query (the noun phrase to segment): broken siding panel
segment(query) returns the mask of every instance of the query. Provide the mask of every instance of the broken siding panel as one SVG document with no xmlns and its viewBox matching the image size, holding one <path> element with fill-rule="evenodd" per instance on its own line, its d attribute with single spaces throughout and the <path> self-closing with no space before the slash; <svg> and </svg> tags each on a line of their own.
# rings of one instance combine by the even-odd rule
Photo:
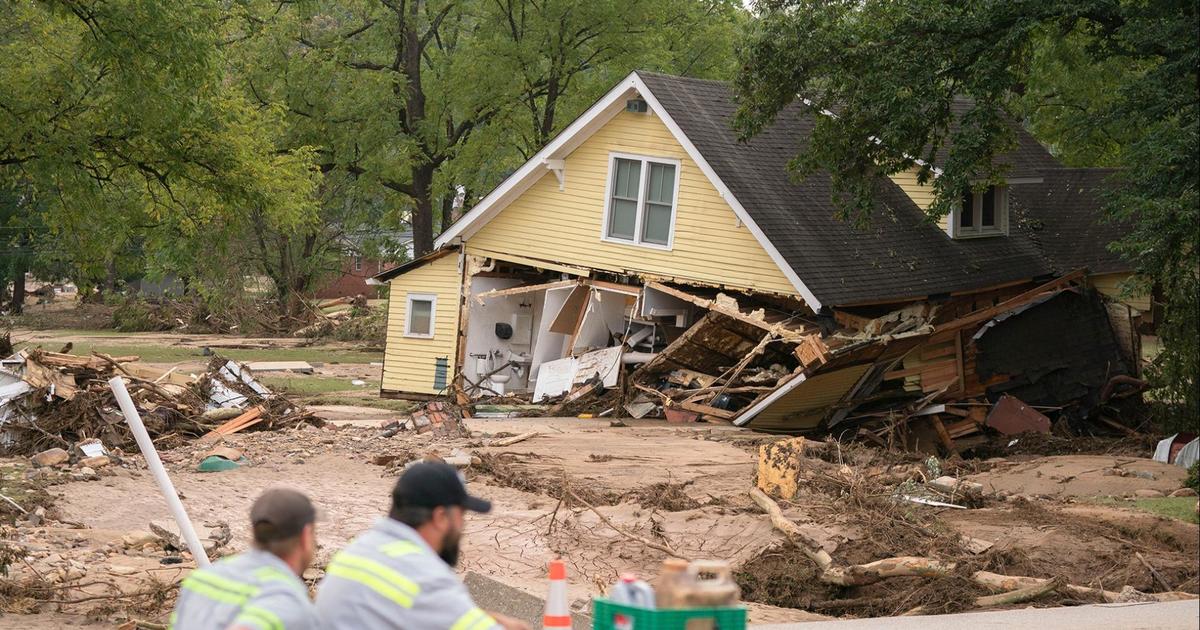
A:
<svg viewBox="0 0 1200 630">
<path fill-rule="evenodd" d="M 1119 272 L 1117 273 L 1101 274 L 1095 275 L 1090 278 L 1092 285 L 1101 293 L 1108 297 L 1133 307 L 1144 313 L 1149 313 L 1151 309 L 1151 299 L 1149 294 L 1144 292 L 1136 293 L 1125 297 L 1123 291 L 1123 283 L 1133 275 L 1127 272 Z"/>
<path fill-rule="evenodd" d="M 935 194 L 933 187 L 927 183 L 923 184 L 919 183 L 917 175 L 919 169 L 915 167 L 909 170 L 897 173 L 888 177 L 923 211 L 927 210 L 934 202 Z M 938 228 L 948 232 L 948 216 L 938 218 Z"/>
<path fill-rule="evenodd" d="M 458 255 L 450 254 L 435 259 L 420 267 L 411 270 L 391 280 L 386 350 L 382 383 L 383 391 L 424 394 L 436 394 L 444 387 L 438 387 L 439 369 L 445 374 L 455 374 L 461 278 Z M 404 336 L 409 294 L 432 294 L 437 296 L 435 308 L 434 334 L 432 338 L 414 338 Z M 439 361 L 445 361 L 444 367 L 439 367 Z"/>
<path fill-rule="evenodd" d="M 621 113 L 566 158 L 564 191 L 560 191 L 557 179 L 549 172 L 466 241 L 468 253 L 485 256 L 494 251 L 618 272 L 643 273 L 663 277 L 794 296 L 798 293 L 746 227 L 737 225 L 734 212 L 657 117 L 650 114 Z M 679 160 L 682 166 L 672 246 L 670 251 L 601 240 L 606 188 L 611 151 Z"/>
<path fill-rule="evenodd" d="M 770 406 L 763 410 L 747 424 L 750 428 L 764 430 L 801 430 L 814 428 L 827 413 L 831 407 L 839 402 L 858 382 L 866 371 L 874 364 L 866 363 L 811 377 L 777 400 Z"/>
</svg>

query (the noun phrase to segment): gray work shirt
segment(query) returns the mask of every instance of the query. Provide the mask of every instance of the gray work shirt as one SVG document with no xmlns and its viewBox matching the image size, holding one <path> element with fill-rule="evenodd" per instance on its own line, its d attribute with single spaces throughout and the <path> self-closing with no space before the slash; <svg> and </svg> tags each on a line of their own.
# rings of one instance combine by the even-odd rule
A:
<svg viewBox="0 0 1200 630">
<path fill-rule="evenodd" d="M 493 618 L 476 606 L 466 588 L 452 569 L 428 545 L 413 528 L 389 518 L 381 518 L 373 527 L 356 538 L 330 561 L 325 576 L 317 587 L 316 608 L 323 627 L 329 630 L 385 630 L 389 629 L 422 630 L 488 630 L 500 627 Z"/>
<path fill-rule="evenodd" d="M 289 566 L 271 552 L 252 550 L 222 560 L 206 568 L 194 570 L 182 583 L 178 599 L 170 620 L 170 630 L 225 630 L 234 625 L 258 630 L 319 630 L 318 621 L 306 587 Z"/>
</svg>

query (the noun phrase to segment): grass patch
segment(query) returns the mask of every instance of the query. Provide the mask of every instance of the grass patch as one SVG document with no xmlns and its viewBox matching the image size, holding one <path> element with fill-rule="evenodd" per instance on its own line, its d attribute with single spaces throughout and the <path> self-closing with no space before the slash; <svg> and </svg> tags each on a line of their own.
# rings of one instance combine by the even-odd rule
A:
<svg viewBox="0 0 1200 630">
<path fill-rule="evenodd" d="M 415 404 L 410 401 L 394 399 L 385 399 L 377 396 L 365 397 L 358 397 L 345 395 L 329 394 L 305 398 L 302 402 L 307 405 L 341 405 L 367 407 L 387 410 L 402 413 L 409 412 Z"/>
<path fill-rule="evenodd" d="M 312 395 L 353 390 L 367 389 L 368 386 L 356 386 L 352 384 L 350 378 L 329 377 L 301 375 L 289 376 L 265 376 L 259 376 L 259 380 L 269 387 L 274 390 L 297 395 Z"/>
<path fill-rule="evenodd" d="M 318 347 L 300 348 L 257 349 L 213 348 L 213 351 L 225 357 L 244 362 L 251 361 L 304 361 L 322 363 L 337 363 L 360 364 L 383 361 L 383 353 Z M 189 361 L 206 361 L 208 357 L 204 356 L 201 349 L 197 347 L 166 345 L 159 343 L 97 343 L 81 341 L 74 344 L 72 354 L 85 356 L 95 352 L 116 356 L 137 355 L 145 362 L 156 363 L 173 363 Z M 57 351 L 62 345 L 57 342 L 42 341 L 37 344 L 50 351 Z M 19 349 L 30 344 L 18 344 Z"/>
<path fill-rule="evenodd" d="M 1196 513 L 1197 497 L 1189 497 L 1138 498 L 1131 501 L 1123 500 L 1111 497 L 1098 497 L 1091 500 L 1092 502 L 1103 505 L 1131 508 L 1165 517 L 1196 524 L 1200 524 L 1200 520 Z"/>
<path fill-rule="evenodd" d="M 303 361 L 325 363 L 340 363 L 363 364 L 373 362 L 382 362 L 384 357 L 383 352 L 371 352 L 343 349 L 336 349 L 316 347 L 301 348 L 255 349 L 213 349 L 220 354 L 239 361 Z"/>
</svg>

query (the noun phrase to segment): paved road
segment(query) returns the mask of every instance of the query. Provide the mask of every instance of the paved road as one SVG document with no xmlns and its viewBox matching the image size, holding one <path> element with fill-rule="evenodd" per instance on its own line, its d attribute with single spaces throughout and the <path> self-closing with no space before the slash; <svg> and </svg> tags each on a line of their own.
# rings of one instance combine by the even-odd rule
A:
<svg viewBox="0 0 1200 630">
<path fill-rule="evenodd" d="M 1124 630 L 1195 630 L 1200 627 L 1200 600 L 1162 603 L 1102 604 L 1075 607 L 1009 610 L 932 616 L 898 617 L 789 624 L 751 626 L 752 630 L 876 630 L 884 628 L 891 630 L 946 630 L 964 628 L 975 630 L 1087 630 L 1117 628 Z"/>
</svg>

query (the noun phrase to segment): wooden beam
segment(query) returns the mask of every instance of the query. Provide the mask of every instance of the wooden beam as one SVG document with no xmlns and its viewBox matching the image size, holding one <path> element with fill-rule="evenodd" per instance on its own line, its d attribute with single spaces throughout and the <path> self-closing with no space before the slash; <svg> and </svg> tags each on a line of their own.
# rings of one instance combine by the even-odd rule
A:
<svg viewBox="0 0 1200 630">
<path fill-rule="evenodd" d="M 935 333 L 960 329 L 989 320 L 998 315 L 1029 303 L 1036 299 L 1046 292 L 1057 290 L 1070 283 L 1083 278 L 1086 273 L 1086 269 L 1079 269 L 1027 291 L 994 306 L 974 312 L 963 317 L 940 325 L 935 328 Z"/>
<path fill-rule="evenodd" d="M 689 402 L 682 402 L 675 405 L 682 409 L 726 420 L 730 420 L 736 415 L 736 413 L 697 403 Z"/>
<path fill-rule="evenodd" d="M 542 291 L 582 284 L 580 280 L 565 280 L 556 282 L 530 285 L 526 285 L 505 289 L 494 289 L 474 296 L 476 301 L 480 303 L 487 299 L 522 294 L 530 292 Z"/>
<path fill-rule="evenodd" d="M 728 309 L 719 305 L 713 300 L 708 299 L 693 295 L 653 281 L 647 281 L 644 286 L 694 304 L 710 311 L 720 313 L 736 320 L 767 330 L 772 330 L 775 326 L 763 320 L 753 318 L 738 311 Z"/>
</svg>

